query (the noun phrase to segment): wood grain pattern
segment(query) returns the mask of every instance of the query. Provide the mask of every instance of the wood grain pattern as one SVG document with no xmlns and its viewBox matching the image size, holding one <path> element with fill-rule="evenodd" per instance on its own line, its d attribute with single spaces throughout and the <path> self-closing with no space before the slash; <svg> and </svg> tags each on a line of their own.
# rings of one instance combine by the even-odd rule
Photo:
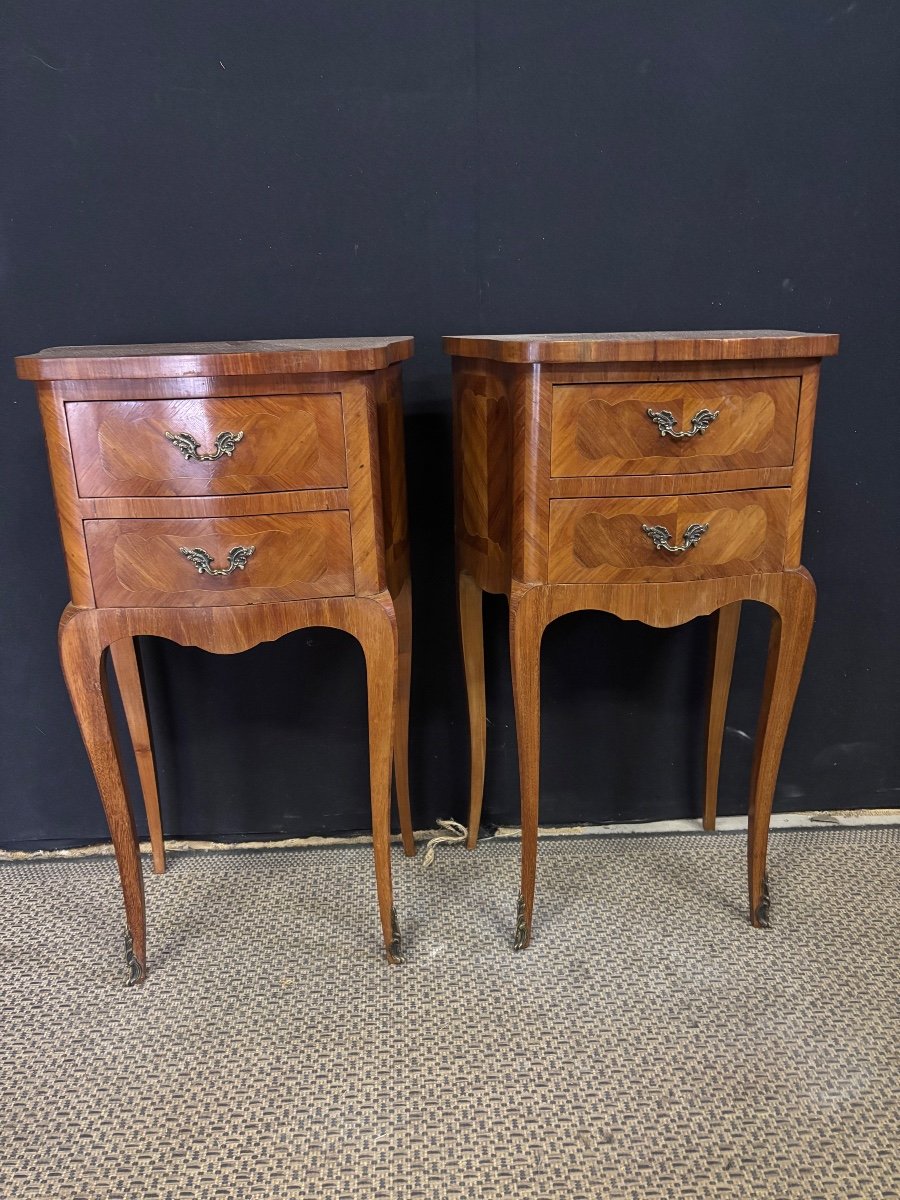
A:
<svg viewBox="0 0 900 1200">
<path fill-rule="evenodd" d="M 19 378 L 34 380 L 90 380 L 128 378 L 147 380 L 159 377 L 172 378 L 193 376 L 287 374 L 323 372 L 369 372 L 385 368 L 413 355 L 413 339 L 408 337 L 372 338 L 287 340 L 55 347 L 15 359 Z"/>
<path fill-rule="evenodd" d="M 741 611 L 740 601 L 721 608 L 712 618 L 712 647 L 708 696 L 705 789 L 703 813 L 703 828 L 709 831 L 715 830 L 717 809 L 719 776 L 726 717 Z"/>
<path fill-rule="evenodd" d="M 349 517 L 344 512 L 199 519 L 102 520 L 85 522 L 87 545 L 97 603 L 102 606 L 174 607 L 277 602 L 324 596 L 352 595 L 354 591 Z M 226 568 L 232 547 L 253 545 L 256 550 L 244 569 L 220 578 L 201 573 L 181 552 L 181 548 L 201 548 L 213 557 L 214 569 Z"/>
<path fill-rule="evenodd" d="M 455 491 L 455 520 L 457 555 L 465 553 L 480 588 L 496 591 L 506 591 L 510 574 L 511 481 L 510 476 L 511 414 L 505 380 L 499 371 L 491 371 L 490 364 L 466 363 L 464 369 L 455 361 L 453 373 L 453 424 Z"/>
<path fill-rule="evenodd" d="M 793 460 L 800 378 L 710 380 L 635 384 L 588 384 L 558 385 L 553 388 L 551 469 L 554 476 L 647 475 L 789 466 Z M 669 412 L 676 420 L 676 432 L 692 431 L 691 418 L 705 410 L 718 414 L 703 432 L 683 439 L 662 434 L 648 413 Z"/>
<path fill-rule="evenodd" d="M 814 424 L 820 372 L 820 363 L 814 363 L 803 371 L 793 474 L 791 510 L 788 521 L 788 538 L 786 552 L 786 565 L 791 567 L 800 566 L 803 532 L 805 521 Z"/>
<path fill-rule="evenodd" d="M 316 488 L 344 488 L 347 482 L 340 394 L 324 394 L 200 400 L 72 402 L 65 407 L 80 497 L 224 495 Z M 214 453 L 216 436 L 224 431 L 242 435 L 231 453 L 212 461 L 187 460 L 165 434 L 188 434 L 200 443 L 201 453 Z"/>
<path fill-rule="evenodd" d="M 44 431 L 56 507 L 72 600 L 76 605 L 88 607 L 94 604 L 94 595 L 89 566 L 82 519 L 78 506 L 74 467 L 63 406 L 53 394 L 47 385 L 39 384 L 37 388 L 38 400 Z"/>
<path fill-rule="evenodd" d="M 376 396 L 376 418 L 378 442 L 377 459 L 379 468 L 386 583 L 389 591 L 396 598 L 403 589 L 408 586 L 410 573 L 405 460 L 405 444 L 400 369 L 395 366 L 379 375 Z"/>
<path fill-rule="evenodd" d="M 542 378 L 540 369 L 535 366 L 516 372 L 510 379 L 512 440 L 511 447 L 511 574 L 515 580 L 545 579 L 547 571 L 547 505 L 549 498 L 549 482 L 550 430 L 548 420 L 550 387 Z"/>
<path fill-rule="evenodd" d="M 651 475 L 637 477 L 626 475 L 551 478 L 550 498 L 566 498 L 611 496 L 630 497 L 638 491 L 645 496 L 666 496 L 697 493 L 737 491 L 765 488 L 790 487 L 795 474 L 794 467 L 772 467 L 752 470 L 730 470 L 695 473 Z"/>
<path fill-rule="evenodd" d="M 169 517 L 200 517 L 265 515 L 342 510 L 349 509 L 349 496 L 347 488 L 339 489 L 306 489 L 298 491 L 254 493 L 238 496 L 148 497 L 113 497 L 76 500 L 75 509 L 82 519 Z"/>
<path fill-rule="evenodd" d="M 748 359 L 820 357 L 837 354 L 839 335 L 828 333 L 816 334 L 777 330 L 716 330 L 612 333 L 485 335 L 448 335 L 443 338 L 444 352 L 453 356 L 517 363 L 559 363 L 566 364 L 634 361 L 641 362 L 719 361 Z"/>
<path fill-rule="evenodd" d="M 780 570 L 783 564 L 790 497 L 789 489 L 768 489 L 759 491 L 715 493 L 684 496 L 551 500 L 549 581 L 560 583 L 617 582 L 628 583 L 698 579 Z M 682 545 L 685 530 L 692 524 L 709 525 L 699 542 L 681 555 L 657 550 L 642 526 L 664 526 L 671 532 L 673 544 Z"/>
<path fill-rule="evenodd" d="M 593 607 L 662 627 L 718 611 L 707 727 L 706 819 L 713 822 L 721 747 L 740 603 L 755 599 L 786 615 L 771 669 L 773 679 L 760 728 L 748 872 L 753 920 L 759 923 L 768 815 L 783 733 L 811 618 L 811 581 L 799 565 L 819 358 L 838 352 L 837 335 L 768 330 L 627 334 L 483 335 L 444 338 L 445 350 L 453 356 L 456 537 L 460 620 L 471 734 L 469 845 L 474 845 L 481 813 L 485 733 L 481 591 L 503 591 L 510 597 L 510 638 L 519 749 L 523 839 L 521 912 L 515 944 L 526 945 L 531 933 L 538 814 L 540 638 L 547 622 L 566 612 Z M 673 445 L 648 421 L 649 444 L 637 419 L 642 406 L 671 410 L 682 426 L 702 406 L 721 414 L 704 434 Z M 655 549 L 640 525 L 666 525 L 680 543 L 687 523 L 711 525 L 693 549 L 676 557 Z M 484 419 L 487 399 L 508 396 L 509 423 L 492 428 Z M 496 543 L 485 536 L 486 513 L 507 506 L 511 517 Z"/>
<path fill-rule="evenodd" d="M 367 667 L 373 836 L 379 909 L 388 959 L 399 962 L 400 943 L 393 913 L 389 839 L 392 765 L 404 851 L 415 855 L 409 793 L 408 752 L 412 626 L 399 361 L 413 352 L 409 338 L 58 348 L 18 360 L 19 375 L 36 380 L 73 600 L 60 623 L 60 645 L 64 671 L 113 837 L 133 950 L 131 983 L 142 980 L 146 963 L 144 900 L 134 828 L 110 724 L 103 660 L 110 646 L 137 760 L 157 870 L 164 868 L 164 849 L 148 722 L 133 638 L 156 635 L 218 653 L 234 653 L 313 624 L 344 629 L 362 643 Z M 208 463 L 186 462 L 163 436 L 173 424 L 211 452 L 216 433 L 244 431 L 231 456 Z M 202 574 L 179 552 L 182 545 L 207 551 L 215 568 L 225 567 L 229 550 L 238 545 L 256 547 L 242 569 L 225 576 Z"/>
<path fill-rule="evenodd" d="M 152 742 L 143 684 L 137 656 L 135 639 L 124 638 L 110 644 L 109 650 L 122 701 L 131 742 L 134 751 L 147 819 L 154 872 L 160 874 L 166 872 L 165 849 Z"/>
<path fill-rule="evenodd" d="M 357 377 L 344 389 L 343 398 L 348 477 L 348 490 L 353 538 L 352 545 L 356 594 L 375 595 L 387 589 L 384 548 L 384 524 L 379 457 L 377 402 L 377 389 L 371 381 Z"/>
</svg>

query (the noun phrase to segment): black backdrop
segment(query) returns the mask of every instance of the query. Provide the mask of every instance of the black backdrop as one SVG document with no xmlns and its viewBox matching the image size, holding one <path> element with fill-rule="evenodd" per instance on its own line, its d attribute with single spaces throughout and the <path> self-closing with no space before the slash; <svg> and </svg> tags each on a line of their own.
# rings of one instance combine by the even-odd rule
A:
<svg viewBox="0 0 900 1200">
<path fill-rule="evenodd" d="M 404 370 L 414 574 L 415 659 L 411 759 L 416 825 L 466 812 L 466 726 L 453 600 L 449 372 L 438 337 L 445 332 L 766 327 L 840 331 L 843 351 L 824 365 L 804 558 L 819 584 L 819 615 L 778 790 L 780 809 L 897 805 L 900 792 L 895 595 L 898 580 L 896 362 L 896 60 L 900 8 L 891 0 L 463 1 L 215 0 L 74 5 L 63 0 L 8 0 L 3 34 L 2 399 L 3 752 L 0 845 L 34 847 L 101 838 L 104 823 L 56 663 L 55 625 L 68 593 L 31 385 L 14 380 L 11 356 L 55 344 L 414 333 L 418 352 Z M 144 644 L 166 826 L 171 834 L 218 836 L 352 831 L 368 826 L 362 653 L 344 635 L 315 629 L 236 657 Z M 573 822 L 689 815 L 699 811 L 706 622 L 664 633 L 585 613 L 551 626 L 544 649 L 543 820 Z M 515 822 L 517 778 L 502 599 L 486 603 L 491 720 L 485 818 Z M 749 748 L 761 678 L 767 619 L 751 604 L 742 632 L 722 777 L 722 812 L 745 809 Z"/>
</svg>

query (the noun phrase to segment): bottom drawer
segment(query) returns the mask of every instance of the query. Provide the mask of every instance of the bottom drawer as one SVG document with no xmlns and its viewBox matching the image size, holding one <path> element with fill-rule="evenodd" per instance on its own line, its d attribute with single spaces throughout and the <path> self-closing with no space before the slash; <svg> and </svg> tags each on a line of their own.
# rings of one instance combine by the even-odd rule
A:
<svg viewBox="0 0 900 1200">
<path fill-rule="evenodd" d="M 104 607 L 196 607 L 283 601 L 319 597 L 352 595 L 354 588 L 349 515 L 345 510 L 281 515 L 194 519 L 107 519 L 86 521 L 84 526 L 96 605 Z"/>
<path fill-rule="evenodd" d="M 557 499 L 550 502 L 550 540 L 549 581 L 558 583 L 659 582 L 732 576 L 780 570 L 783 565 L 790 496 L 790 488 L 660 497 Z"/>
</svg>

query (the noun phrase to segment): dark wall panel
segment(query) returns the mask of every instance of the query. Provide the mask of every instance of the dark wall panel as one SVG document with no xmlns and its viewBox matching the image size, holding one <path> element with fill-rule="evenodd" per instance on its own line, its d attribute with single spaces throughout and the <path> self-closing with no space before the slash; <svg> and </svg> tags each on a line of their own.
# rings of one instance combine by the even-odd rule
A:
<svg viewBox="0 0 900 1200">
<path fill-rule="evenodd" d="M 1 845 L 40 846 L 103 837 L 103 819 L 56 664 L 55 625 L 68 595 L 31 387 L 14 380 L 10 357 L 51 344 L 414 333 L 418 354 L 404 369 L 415 596 L 415 657 L 411 762 L 417 825 L 466 811 L 466 724 L 454 617 L 448 368 L 438 338 L 444 332 L 779 326 L 840 331 L 843 352 L 823 369 L 805 558 L 819 585 L 821 607 L 776 801 L 780 808 L 890 806 L 900 799 L 898 651 L 888 606 L 897 589 L 896 276 L 897 5 L 884 2 L 693 0 L 685 3 L 476 0 L 467 4 L 194 1 L 74 6 L 56 0 L 10 2 L 2 31 L 1 396 L 4 425 Z M 367 827 L 365 701 L 361 654 L 349 637 L 314 629 L 232 659 L 150 641 L 144 647 L 167 828 L 174 834 L 224 836 L 351 831 Z M 699 811 L 706 622 L 663 633 L 583 613 L 552 626 L 545 643 L 543 818 L 564 823 L 686 815 Z M 486 819 L 515 821 L 517 778 L 503 601 L 486 602 L 491 718 Z M 747 605 L 723 765 L 722 812 L 743 810 L 766 636 L 766 615 Z"/>
</svg>

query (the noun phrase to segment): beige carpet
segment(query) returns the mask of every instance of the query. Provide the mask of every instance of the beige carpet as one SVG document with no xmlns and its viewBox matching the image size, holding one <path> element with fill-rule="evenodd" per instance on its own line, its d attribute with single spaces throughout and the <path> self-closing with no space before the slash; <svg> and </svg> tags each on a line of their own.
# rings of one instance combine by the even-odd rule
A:
<svg viewBox="0 0 900 1200">
<path fill-rule="evenodd" d="M 821 1198 L 876 1200 L 898 1197 L 900 1092 L 900 830 L 777 832 L 770 854 L 774 928 L 754 932 L 744 918 L 744 837 L 735 834 L 548 840 L 541 845 L 534 946 L 522 955 L 510 952 L 517 884 L 517 842 L 486 841 L 475 854 L 442 847 L 432 869 L 395 857 L 397 901 L 409 962 L 389 969 L 379 952 L 370 851 L 364 848 L 175 855 L 166 877 L 147 876 L 151 976 L 141 990 L 120 987 L 120 912 L 114 863 L 103 858 L 0 864 L 0 1191 L 1 1200 L 251 1200 L 406 1200 L 519 1197 L 582 1200 Z"/>
</svg>

